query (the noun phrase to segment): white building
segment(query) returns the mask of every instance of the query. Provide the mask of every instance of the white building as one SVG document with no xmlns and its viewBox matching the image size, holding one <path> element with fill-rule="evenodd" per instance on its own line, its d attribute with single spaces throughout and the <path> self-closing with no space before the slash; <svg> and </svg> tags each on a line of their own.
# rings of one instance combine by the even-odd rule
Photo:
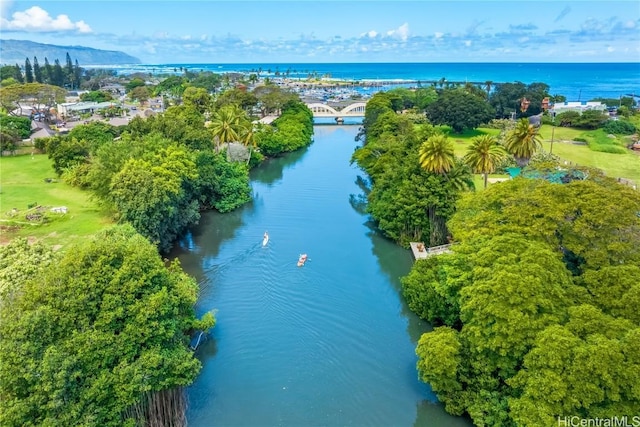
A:
<svg viewBox="0 0 640 427">
<path fill-rule="evenodd" d="M 79 114 L 86 113 L 93 113 L 101 109 L 110 107 L 111 106 L 116 106 L 119 104 L 112 102 L 104 102 L 100 103 L 94 102 L 78 102 L 74 103 L 63 103 L 57 105 L 57 111 L 60 117 L 70 117 L 75 113 Z"/>
<path fill-rule="evenodd" d="M 604 103 L 598 102 L 576 101 L 570 102 L 558 102 L 554 103 L 550 111 L 552 113 L 558 114 L 563 113 L 569 111 L 575 111 L 581 113 L 588 110 L 597 110 L 603 112 L 607 112 L 607 107 Z"/>
</svg>

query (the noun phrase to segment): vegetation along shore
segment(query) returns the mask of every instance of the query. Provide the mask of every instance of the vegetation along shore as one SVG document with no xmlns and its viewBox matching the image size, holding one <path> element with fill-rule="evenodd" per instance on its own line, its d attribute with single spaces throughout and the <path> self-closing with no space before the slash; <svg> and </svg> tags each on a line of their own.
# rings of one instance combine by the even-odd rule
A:
<svg viewBox="0 0 640 427">
<path fill-rule="evenodd" d="M 215 326 L 214 310 L 196 316 L 197 281 L 183 272 L 179 262 L 164 259 L 178 238 L 208 210 L 229 213 L 252 201 L 249 172 L 266 161 L 305 148 L 313 142 L 313 113 L 307 104 L 321 102 L 340 110 L 355 101 L 367 102 L 352 161 L 365 172 L 366 209 L 380 232 L 407 249 L 412 242 L 428 247 L 451 245 L 449 251 L 417 261 L 402 282 L 402 294 L 411 310 L 435 327 L 418 339 L 416 375 L 429 384 L 449 413 L 468 417 L 479 426 L 553 426 L 559 416 L 576 413 L 586 418 L 632 415 L 640 405 L 640 318 L 634 308 L 640 303 L 640 151 L 640 116 L 634 96 L 572 104 L 563 95 L 550 95 L 548 84 L 444 82 L 410 87 L 372 87 L 354 82 L 326 82 L 311 76 L 305 81 L 248 73 L 183 72 L 174 75 L 118 74 L 106 69 L 84 69 L 67 55 L 66 66 L 43 58 L 0 68 L 0 296 L 0 425 L 186 425 L 185 387 L 191 385 L 202 368 L 190 345 L 190 338 Z"/>
</svg>

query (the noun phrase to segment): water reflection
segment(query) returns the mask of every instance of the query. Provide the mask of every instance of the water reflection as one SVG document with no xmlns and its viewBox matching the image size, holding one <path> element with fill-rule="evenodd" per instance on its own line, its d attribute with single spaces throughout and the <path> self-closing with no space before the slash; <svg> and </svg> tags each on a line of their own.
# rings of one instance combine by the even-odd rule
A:
<svg viewBox="0 0 640 427">
<path fill-rule="evenodd" d="M 418 427 L 444 426 L 451 427 L 472 427 L 473 424 L 469 416 L 453 417 L 445 411 L 444 406 L 434 401 L 424 400 L 417 403 L 417 416 L 413 426 Z"/>
<path fill-rule="evenodd" d="M 417 380 L 415 342 L 426 326 L 408 311 L 400 294 L 399 277 L 407 273 L 412 265 L 411 254 L 377 233 L 367 214 L 348 203 L 352 194 L 356 201 L 364 194 L 356 166 L 349 164 L 357 128 L 347 126 L 315 127 L 316 141 L 309 148 L 268 162 L 252 173 L 254 202 L 230 214 L 205 213 L 202 223 L 182 240 L 176 251 L 187 271 L 200 277 L 204 285 L 197 306 L 198 311 L 219 309 L 212 339 L 200 346 L 197 354 L 204 365 L 201 373 L 188 391 L 190 402 L 188 420 L 191 427 L 218 425 L 229 426 L 409 426 L 421 418 L 419 402 L 435 398 L 427 386 Z M 303 267 L 295 267 L 299 251 L 308 251 L 311 260 Z M 266 228 L 272 238 L 265 248 L 260 244 Z"/>
<path fill-rule="evenodd" d="M 266 160 L 266 163 L 252 170 L 250 176 L 252 181 L 272 185 L 281 180 L 283 176 L 283 172 L 288 168 L 293 166 L 301 160 L 308 151 L 308 146 L 282 156 L 269 159 Z"/>
</svg>

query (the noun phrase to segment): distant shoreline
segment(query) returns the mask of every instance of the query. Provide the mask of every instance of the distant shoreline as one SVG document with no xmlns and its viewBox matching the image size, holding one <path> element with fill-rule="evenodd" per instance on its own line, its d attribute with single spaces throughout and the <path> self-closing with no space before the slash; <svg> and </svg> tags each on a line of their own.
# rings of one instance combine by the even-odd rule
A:
<svg viewBox="0 0 640 427">
<path fill-rule="evenodd" d="M 479 63 L 448 62 L 444 63 L 388 63 L 237 63 L 147 64 L 107 66 L 119 74 L 148 73 L 155 75 L 183 73 L 185 69 L 194 72 L 208 71 L 216 73 L 256 73 L 262 78 L 283 78 L 295 81 L 304 81 L 308 79 L 315 81 L 376 82 L 383 81 L 407 86 L 406 82 L 420 82 L 425 86 L 434 81 L 484 83 L 517 82 L 528 84 L 539 82 L 549 85 L 551 95 L 562 94 L 570 100 L 587 100 L 600 97 L 607 98 L 616 98 L 630 94 L 640 94 L 640 62 L 546 63 L 497 63 L 493 62 Z"/>
</svg>

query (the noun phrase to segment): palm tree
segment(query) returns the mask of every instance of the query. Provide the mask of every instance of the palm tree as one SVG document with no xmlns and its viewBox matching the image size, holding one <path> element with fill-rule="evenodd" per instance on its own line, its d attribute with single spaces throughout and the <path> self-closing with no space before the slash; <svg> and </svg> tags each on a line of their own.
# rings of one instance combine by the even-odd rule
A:
<svg viewBox="0 0 640 427">
<path fill-rule="evenodd" d="M 464 157 L 464 162 L 469 165 L 474 173 L 479 173 L 483 174 L 484 180 L 484 188 L 487 189 L 488 179 L 488 174 L 494 172 L 499 162 L 505 158 L 507 153 L 501 145 L 499 145 L 496 138 L 487 134 L 474 137 L 471 141 L 472 143 Z"/>
<path fill-rule="evenodd" d="M 530 159 L 537 150 L 541 148 L 541 143 L 537 128 L 531 124 L 527 118 L 522 118 L 517 122 L 516 127 L 507 134 L 505 142 L 505 147 L 507 151 L 515 157 L 517 164 L 521 167 L 528 165 Z"/>
<path fill-rule="evenodd" d="M 422 168 L 429 172 L 445 175 L 449 172 L 454 165 L 455 158 L 453 145 L 446 135 L 442 134 L 437 134 L 428 138 L 419 148 L 419 161 Z"/>
<path fill-rule="evenodd" d="M 447 173 L 452 172 L 456 163 L 453 145 L 446 135 L 442 134 L 435 134 L 428 138 L 419 148 L 419 160 L 420 166 L 428 172 L 438 174 L 447 178 Z M 428 208 L 428 215 L 430 227 L 430 240 L 429 245 L 432 247 L 445 243 L 447 234 L 445 221 L 444 217 L 438 214 L 436 203 L 429 203 Z"/>
<path fill-rule="evenodd" d="M 216 152 L 218 152 L 220 143 L 227 143 L 240 140 L 238 139 L 243 128 L 243 124 L 246 113 L 237 106 L 232 104 L 221 107 L 221 108 L 212 115 L 210 128 L 211 128 L 216 144 Z"/>
<path fill-rule="evenodd" d="M 487 93 L 488 97 L 490 94 L 493 83 L 493 82 L 489 80 L 487 81 L 486 81 L 484 85 L 485 85 L 485 89 Z"/>
</svg>

